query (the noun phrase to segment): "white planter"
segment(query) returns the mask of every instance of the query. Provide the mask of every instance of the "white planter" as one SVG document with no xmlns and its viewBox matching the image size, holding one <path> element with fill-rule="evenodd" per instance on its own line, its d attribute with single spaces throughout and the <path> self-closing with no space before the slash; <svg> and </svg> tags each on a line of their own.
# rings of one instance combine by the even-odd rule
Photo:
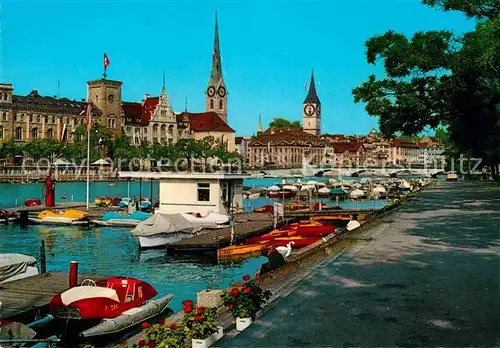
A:
<svg viewBox="0 0 500 348">
<path fill-rule="evenodd" d="M 211 346 L 223 337 L 223 328 L 220 326 L 218 326 L 218 331 L 216 332 L 206 339 L 192 339 L 192 347 L 195 348 L 207 348 Z"/>
<path fill-rule="evenodd" d="M 236 318 L 236 330 L 238 331 L 242 331 L 252 324 L 253 321 L 252 318 L 248 317 L 249 318 Z"/>
</svg>

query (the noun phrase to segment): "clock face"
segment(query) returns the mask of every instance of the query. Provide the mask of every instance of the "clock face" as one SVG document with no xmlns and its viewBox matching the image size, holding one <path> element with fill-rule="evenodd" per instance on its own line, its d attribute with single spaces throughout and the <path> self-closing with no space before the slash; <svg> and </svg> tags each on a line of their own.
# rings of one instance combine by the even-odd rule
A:
<svg viewBox="0 0 500 348">
<path fill-rule="evenodd" d="M 304 107 L 304 111 L 307 116 L 310 116 L 314 115 L 315 110 L 314 105 L 310 104 L 306 104 Z"/>
<path fill-rule="evenodd" d="M 220 97 L 224 97 L 226 94 L 226 90 L 224 86 L 220 86 L 218 89 L 218 93 Z"/>
<path fill-rule="evenodd" d="M 316 115 L 319 116 L 320 116 L 321 112 L 321 106 L 319 105 L 317 105 L 316 110 Z"/>
<path fill-rule="evenodd" d="M 111 93 L 108 97 L 108 102 L 110 103 L 114 103 L 114 97 Z"/>
<path fill-rule="evenodd" d="M 209 97 L 213 97 L 215 94 L 215 88 L 212 86 L 210 86 L 209 88 L 208 86 L 207 93 Z"/>
</svg>

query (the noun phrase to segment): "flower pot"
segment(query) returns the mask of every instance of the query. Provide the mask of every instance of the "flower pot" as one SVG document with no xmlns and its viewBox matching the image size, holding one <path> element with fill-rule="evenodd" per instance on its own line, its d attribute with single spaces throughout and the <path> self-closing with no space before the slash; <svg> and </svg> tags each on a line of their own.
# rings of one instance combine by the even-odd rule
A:
<svg viewBox="0 0 500 348">
<path fill-rule="evenodd" d="M 252 318 L 248 317 L 246 318 L 236 318 L 236 330 L 238 331 L 242 331 L 252 324 L 253 321 Z"/>
<path fill-rule="evenodd" d="M 205 339 L 192 339 L 192 347 L 195 348 L 207 348 L 211 346 L 223 337 L 223 327 L 219 326 L 218 327 L 218 331 L 214 333 L 209 337 Z"/>
</svg>

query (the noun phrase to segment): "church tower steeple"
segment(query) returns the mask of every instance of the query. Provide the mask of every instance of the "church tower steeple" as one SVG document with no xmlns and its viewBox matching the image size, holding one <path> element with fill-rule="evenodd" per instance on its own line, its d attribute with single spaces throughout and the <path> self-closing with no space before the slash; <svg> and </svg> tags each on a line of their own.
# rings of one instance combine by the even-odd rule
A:
<svg viewBox="0 0 500 348">
<path fill-rule="evenodd" d="M 312 71 L 310 84 L 308 93 L 304 101 L 303 106 L 303 130 L 308 133 L 318 136 L 321 134 L 321 103 L 318 96 L 316 91 L 314 78 L 314 74 Z"/>
<path fill-rule="evenodd" d="M 262 129 L 261 115 L 259 114 L 257 129 L 257 136 L 261 135 L 263 130 Z"/>
<path fill-rule="evenodd" d="M 212 68 L 206 91 L 206 111 L 215 111 L 227 124 L 227 93 L 222 73 L 221 62 L 221 58 L 219 42 L 218 26 L 217 11 L 215 14 L 215 27 L 214 46 L 212 54 Z"/>
</svg>

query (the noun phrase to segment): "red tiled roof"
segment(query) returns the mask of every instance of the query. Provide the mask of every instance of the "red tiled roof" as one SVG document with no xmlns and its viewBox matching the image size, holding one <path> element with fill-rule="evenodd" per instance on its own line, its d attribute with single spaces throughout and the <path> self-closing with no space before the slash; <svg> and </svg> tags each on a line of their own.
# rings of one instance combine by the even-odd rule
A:
<svg viewBox="0 0 500 348">
<path fill-rule="evenodd" d="M 336 142 L 332 143 L 334 153 L 344 153 L 347 151 L 352 152 L 356 152 L 360 150 L 360 149 L 365 150 L 363 144 L 360 142 L 353 141 L 351 142 Z"/>
<path fill-rule="evenodd" d="M 234 130 L 222 120 L 218 114 L 212 111 L 211 112 L 195 113 L 187 113 L 190 123 L 190 129 L 196 132 L 216 131 L 223 132 L 234 132 Z M 177 115 L 177 120 L 180 121 L 183 119 L 187 112 L 183 112 Z"/>
<path fill-rule="evenodd" d="M 417 143 L 416 142 L 405 139 L 395 139 L 390 142 L 390 145 L 393 147 L 411 148 L 415 148 L 419 147 Z"/>
<path fill-rule="evenodd" d="M 303 129 L 299 127 L 292 127 L 276 128 L 272 127 L 255 137 L 250 141 L 249 146 L 267 146 L 267 144 L 282 146 L 304 146 L 325 147 L 325 142 L 321 138 L 303 131 Z"/>
<path fill-rule="evenodd" d="M 148 125 L 149 121 L 143 117 L 144 112 L 143 111 L 143 107 L 140 103 L 130 102 L 122 102 L 122 106 L 125 116 L 125 123 L 128 124 L 140 125 L 144 126 Z"/>
</svg>

